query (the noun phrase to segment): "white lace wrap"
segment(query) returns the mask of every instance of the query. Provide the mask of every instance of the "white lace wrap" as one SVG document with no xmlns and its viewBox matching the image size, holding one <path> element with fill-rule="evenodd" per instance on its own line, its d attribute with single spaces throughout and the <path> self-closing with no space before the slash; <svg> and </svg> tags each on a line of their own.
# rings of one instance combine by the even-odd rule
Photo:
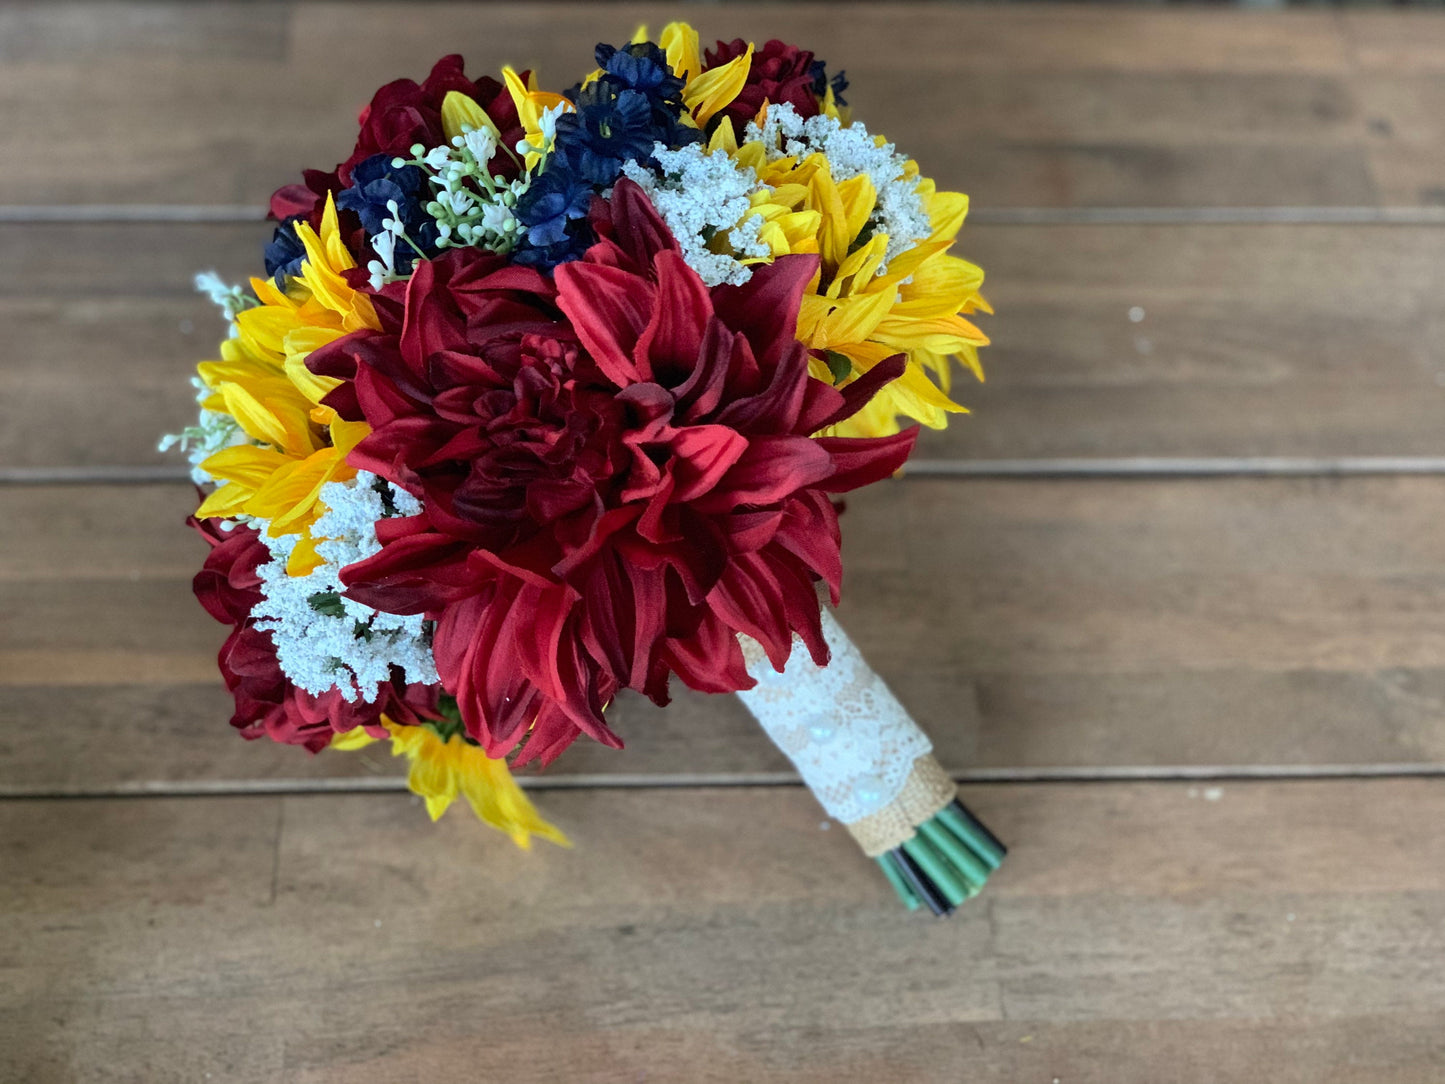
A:
<svg viewBox="0 0 1445 1084">
<path fill-rule="evenodd" d="M 828 610 L 822 612 L 823 635 L 831 650 L 830 665 L 819 669 L 798 639 L 782 673 L 775 671 L 758 643 L 743 636 L 741 640 L 750 673 L 757 681 L 756 688 L 737 694 L 778 747 L 790 758 L 806 783 L 830 815 L 844 824 L 852 824 L 889 805 L 902 791 L 917 758 L 932 752 L 931 742 L 865 660 Z"/>
</svg>

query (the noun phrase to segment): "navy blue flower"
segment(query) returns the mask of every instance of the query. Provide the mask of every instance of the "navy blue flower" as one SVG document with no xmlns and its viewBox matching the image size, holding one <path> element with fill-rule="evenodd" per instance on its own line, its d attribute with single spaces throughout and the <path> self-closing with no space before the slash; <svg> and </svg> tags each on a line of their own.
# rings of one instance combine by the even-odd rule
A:
<svg viewBox="0 0 1445 1084">
<path fill-rule="evenodd" d="M 590 85 L 576 87 L 569 95 L 576 105 L 576 112 L 558 118 L 556 150 L 567 167 L 600 188 L 615 182 L 625 161 L 650 162 L 653 145 L 660 142 L 672 149 L 703 138 L 696 128 L 680 123 L 685 111 L 682 80 L 673 75 L 662 50 L 652 43 L 632 43 L 620 49 L 604 43 L 597 46 L 595 56 L 602 73 Z"/>
<path fill-rule="evenodd" d="M 295 224 L 302 216 L 292 216 L 278 225 L 264 251 L 265 270 L 272 277 L 278 289 L 285 290 L 285 279 L 299 274 L 306 255 L 304 246 L 295 232 Z"/>
<path fill-rule="evenodd" d="M 627 161 L 654 166 L 653 149 L 658 142 L 672 149 L 702 140 L 702 132 L 684 122 L 683 81 L 673 74 L 662 50 L 652 43 L 634 43 L 621 48 L 599 43 L 595 55 L 602 73 L 588 85 L 575 87 L 568 94 L 576 109 L 557 118 L 553 150 L 545 166 L 518 203 L 514 213 L 525 228 L 524 242 L 512 257 L 518 262 L 549 269 L 560 263 L 579 258 L 596 239 L 587 216 L 593 196 L 617 182 Z"/>
<path fill-rule="evenodd" d="M 698 140 L 700 136 L 695 128 L 679 122 L 686 111 L 683 80 L 673 74 L 664 52 L 652 42 L 630 43 L 621 49 L 601 43 L 595 49 L 596 62 L 604 70 L 597 82 L 613 89 L 619 94 L 627 89 L 646 95 L 651 108 L 654 140 L 673 148 Z"/>
<path fill-rule="evenodd" d="M 417 166 L 407 165 L 396 167 L 392 165 L 393 155 L 376 154 L 359 162 L 352 170 L 353 185 L 335 197 L 338 208 L 356 213 L 367 235 L 373 237 L 385 231 L 383 221 L 394 216 L 388 204 L 394 202 L 398 209 L 396 215 L 410 240 L 429 257 L 436 255 L 439 236 L 435 221 L 424 209 L 432 197 L 425 172 Z M 403 275 L 409 271 L 417 254 L 411 246 L 402 241 L 396 248 L 396 267 Z"/>
<path fill-rule="evenodd" d="M 515 207 L 514 213 L 526 230 L 526 241 L 535 248 L 559 244 L 567 237 L 569 224 L 587 216 L 594 190 L 592 185 L 570 171 L 553 167 L 534 179 Z"/>
<path fill-rule="evenodd" d="M 843 95 L 849 84 L 845 72 L 840 71 L 830 79 L 827 75 L 825 62 L 820 60 L 814 60 L 810 67 L 810 74 L 813 80 L 813 91 L 820 101 L 825 98 L 830 85 L 833 91 L 835 105 L 846 107 L 847 103 Z"/>
<path fill-rule="evenodd" d="M 538 247 L 525 246 L 517 249 L 511 257 L 515 263 L 534 267 L 544 271 L 551 271 L 558 265 L 580 259 L 596 240 L 590 226 L 585 220 L 572 226 L 573 232 L 554 244 Z"/>
<path fill-rule="evenodd" d="M 658 135 L 652 116 L 652 106 L 646 94 L 628 88 L 618 92 L 600 79 L 580 93 L 576 112 L 557 118 L 555 151 L 569 170 L 596 186 L 608 186 L 619 177 L 623 162 L 649 159 Z"/>
<path fill-rule="evenodd" d="M 663 51 L 653 43 L 633 43 L 621 49 L 600 42 L 595 51 L 595 60 L 604 73 L 600 78 L 612 85 L 619 91 L 626 89 L 635 90 L 647 95 L 662 118 L 675 121 L 685 107 L 683 99 L 684 82 L 673 74 Z"/>
</svg>

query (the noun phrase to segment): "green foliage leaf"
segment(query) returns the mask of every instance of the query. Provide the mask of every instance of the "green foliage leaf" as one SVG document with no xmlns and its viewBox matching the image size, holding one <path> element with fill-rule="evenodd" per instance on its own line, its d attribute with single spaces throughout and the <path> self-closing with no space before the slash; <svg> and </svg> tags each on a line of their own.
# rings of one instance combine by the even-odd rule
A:
<svg viewBox="0 0 1445 1084">
<path fill-rule="evenodd" d="M 825 349 L 824 354 L 834 381 L 835 386 L 841 383 L 852 373 L 853 367 L 852 360 L 844 354 Z"/>
<path fill-rule="evenodd" d="M 339 593 L 332 591 L 324 591 L 308 596 L 307 601 L 309 606 L 316 612 L 325 616 L 334 617 L 342 617 L 346 612 Z"/>
</svg>

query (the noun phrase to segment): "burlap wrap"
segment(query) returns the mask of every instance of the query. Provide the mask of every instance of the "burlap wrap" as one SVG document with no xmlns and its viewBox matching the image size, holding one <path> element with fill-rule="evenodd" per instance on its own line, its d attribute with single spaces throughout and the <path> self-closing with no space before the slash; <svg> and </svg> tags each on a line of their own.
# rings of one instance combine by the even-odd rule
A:
<svg viewBox="0 0 1445 1084">
<path fill-rule="evenodd" d="M 954 799 L 957 793 L 956 785 L 931 754 L 916 758 L 911 772 L 902 790 L 888 805 L 858 821 L 844 825 L 869 857 L 877 857 L 913 838 L 916 833 L 916 826 L 929 820 Z"/>
</svg>

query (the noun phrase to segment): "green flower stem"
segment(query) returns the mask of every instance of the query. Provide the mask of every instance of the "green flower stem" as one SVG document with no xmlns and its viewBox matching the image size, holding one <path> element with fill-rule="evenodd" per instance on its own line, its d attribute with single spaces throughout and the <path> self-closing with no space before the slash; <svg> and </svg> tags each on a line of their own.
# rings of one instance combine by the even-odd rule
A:
<svg viewBox="0 0 1445 1084">
<path fill-rule="evenodd" d="M 934 847 L 923 838 L 917 836 L 901 845 L 903 850 L 923 871 L 952 907 L 957 907 L 971 895 L 966 885 L 950 869 L 946 860 Z"/>
<path fill-rule="evenodd" d="M 999 869 L 1005 853 L 993 836 L 968 814 L 955 806 L 951 805 L 941 810 L 936 818 L 957 838 L 969 847 L 992 870 Z"/>
<path fill-rule="evenodd" d="M 895 867 L 888 854 L 877 856 L 876 860 L 900 899 L 911 912 L 920 908 L 920 902 L 915 893 Z"/>
<path fill-rule="evenodd" d="M 937 823 L 936 818 L 918 826 L 918 832 L 950 861 L 955 870 L 964 878 L 971 895 L 976 894 L 984 885 L 991 871 L 987 865 L 977 857 L 963 844 Z"/>
</svg>

